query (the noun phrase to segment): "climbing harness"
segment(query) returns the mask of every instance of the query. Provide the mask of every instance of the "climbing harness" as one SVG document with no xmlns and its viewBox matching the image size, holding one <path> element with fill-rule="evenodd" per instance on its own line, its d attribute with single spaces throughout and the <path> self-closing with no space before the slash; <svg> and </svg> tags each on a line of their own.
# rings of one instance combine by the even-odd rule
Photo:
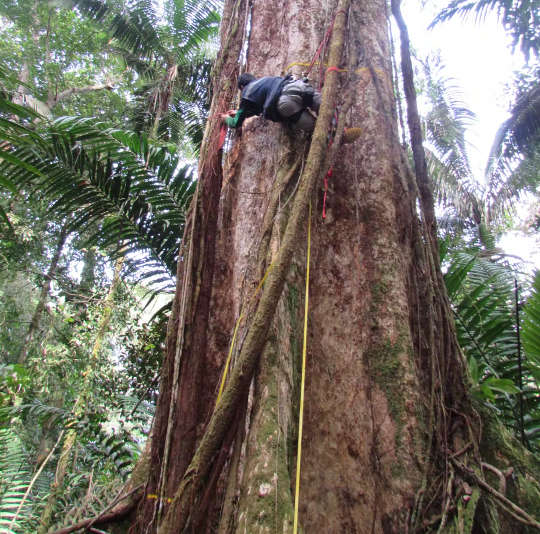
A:
<svg viewBox="0 0 540 534">
<path fill-rule="evenodd" d="M 311 234 L 311 216 L 312 210 L 310 201 L 309 205 L 308 222 L 307 245 L 306 277 L 305 292 L 304 322 L 303 339 L 302 359 L 301 380 L 299 411 L 298 442 L 297 447 L 296 481 L 295 488 L 295 499 L 293 529 L 293 534 L 297 534 L 298 526 L 298 512 L 300 484 L 301 458 L 303 425 L 304 399 L 306 364 L 307 342 L 308 311 L 309 301 L 310 256 Z"/>
</svg>

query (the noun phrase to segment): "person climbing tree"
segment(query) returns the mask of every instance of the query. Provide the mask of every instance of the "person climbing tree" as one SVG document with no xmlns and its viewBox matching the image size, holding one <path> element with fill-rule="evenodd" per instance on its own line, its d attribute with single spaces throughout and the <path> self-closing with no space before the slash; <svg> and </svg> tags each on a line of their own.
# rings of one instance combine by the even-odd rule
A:
<svg viewBox="0 0 540 534">
<path fill-rule="evenodd" d="M 241 92 L 240 106 L 238 110 L 231 110 L 220 116 L 230 128 L 240 128 L 246 118 L 258 115 L 275 122 L 283 122 L 291 125 L 294 130 L 313 131 L 320 104 L 321 95 L 304 79 L 295 79 L 290 75 L 283 77 L 276 77 L 268 76 L 257 79 L 251 74 L 245 73 L 238 78 L 238 87 Z"/>
</svg>

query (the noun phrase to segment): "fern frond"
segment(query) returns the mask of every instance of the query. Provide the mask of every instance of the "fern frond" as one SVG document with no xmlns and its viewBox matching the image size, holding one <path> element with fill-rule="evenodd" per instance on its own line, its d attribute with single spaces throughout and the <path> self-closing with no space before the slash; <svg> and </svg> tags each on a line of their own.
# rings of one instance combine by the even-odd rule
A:
<svg viewBox="0 0 540 534">
<path fill-rule="evenodd" d="M 32 515 L 32 507 L 29 501 L 24 502 L 26 492 L 30 484 L 31 474 L 28 468 L 29 464 L 21 441 L 15 433 L 9 429 L 0 429 L 0 531 L 8 533 L 21 533 L 25 531 L 25 525 Z"/>
</svg>

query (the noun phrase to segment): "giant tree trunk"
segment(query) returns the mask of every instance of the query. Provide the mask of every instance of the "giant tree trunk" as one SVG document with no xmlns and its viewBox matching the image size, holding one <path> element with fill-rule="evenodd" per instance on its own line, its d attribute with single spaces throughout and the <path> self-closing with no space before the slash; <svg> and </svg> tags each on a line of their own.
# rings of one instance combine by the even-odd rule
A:
<svg viewBox="0 0 540 534">
<path fill-rule="evenodd" d="M 179 283 L 171 321 L 151 450 L 148 483 L 130 532 L 207 532 L 292 532 L 302 329 L 308 217 L 307 202 L 312 200 L 312 247 L 303 451 L 301 470 L 299 518 L 304 532 L 412 532 L 429 523 L 443 530 L 465 522 L 464 505 L 470 500 L 467 530 L 471 530 L 478 494 L 459 502 L 465 478 L 479 469 L 480 423 L 467 394 L 465 364 L 458 348 L 438 261 L 429 195 L 408 168 L 398 137 L 394 105 L 386 2 L 357 2 L 305 0 L 262 1 L 226 0 L 222 29 L 222 49 L 214 74 L 214 101 L 201 155 L 198 188 L 188 221 L 179 268 Z M 335 23 L 325 67 L 315 67 L 314 84 L 327 71 L 323 103 L 310 151 L 310 138 L 294 135 L 284 126 L 257 118 L 245 124 L 241 135 L 233 133 L 224 156 L 218 146 L 219 114 L 232 106 L 239 53 L 248 39 L 246 70 L 258 76 L 303 71 L 335 16 Z M 321 156 L 333 112 L 336 83 L 339 118 L 334 148 L 338 149 L 326 205 L 327 217 L 322 220 L 322 180 L 328 165 Z M 220 379 L 239 316 L 240 320 L 225 390 L 216 407 Z M 352 145 L 338 145 L 342 122 L 362 129 L 362 137 Z M 260 293 L 257 286 L 269 268 L 268 277 Z M 418 198 L 428 217 L 418 215 Z"/>
</svg>

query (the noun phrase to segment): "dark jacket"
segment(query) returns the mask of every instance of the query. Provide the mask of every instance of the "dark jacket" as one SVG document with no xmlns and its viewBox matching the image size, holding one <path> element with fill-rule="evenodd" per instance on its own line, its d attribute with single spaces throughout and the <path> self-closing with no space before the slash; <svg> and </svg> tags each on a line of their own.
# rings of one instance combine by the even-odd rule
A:
<svg viewBox="0 0 540 534">
<path fill-rule="evenodd" d="M 281 93 L 283 86 L 291 80 L 291 76 L 284 77 L 274 77 L 266 76 L 253 81 L 244 88 L 241 94 L 241 100 L 240 107 L 244 109 L 247 116 L 258 115 L 262 114 L 265 118 L 275 122 L 282 122 L 283 118 L 278 113 L 276 107 L 277 101 Z"/>
</svg>

